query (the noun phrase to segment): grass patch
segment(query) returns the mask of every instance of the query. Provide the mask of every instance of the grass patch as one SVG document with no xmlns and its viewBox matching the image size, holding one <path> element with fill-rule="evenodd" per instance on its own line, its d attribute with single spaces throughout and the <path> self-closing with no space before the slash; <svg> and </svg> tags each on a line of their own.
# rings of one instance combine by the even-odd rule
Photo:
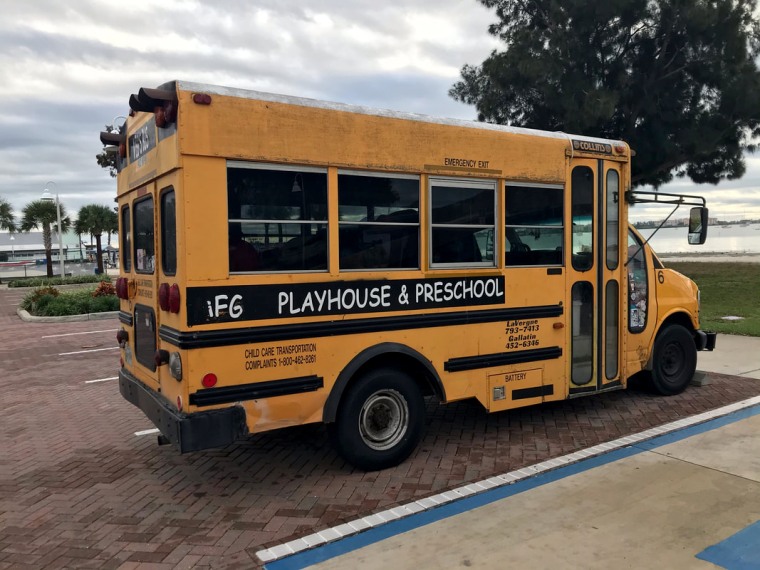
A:
<svg viewBox="0 0 760 570">
<path fill-rule="evenodd" d="M 702 329 L 729 334 L 760 336 L 760 264 L 733 262 L 666 262 L 665 265 L 693 279 L 699 286 L 701 293 L 701 313 L 700 324 Z M 743 320 L 734 322 L 721 320 L 725 316 L 743 316 Z"/>
<path fill-rule="evenodd" d="M 119 299 L 114 295 L 102 294 L 102 287 L 89 287 L 71 291 L 61 292 L 50 286 L 34 290 L 25 296 L 19 306 L 34 316 L 63 316 L 114 311 L 119 310 Z"/>
</svg>

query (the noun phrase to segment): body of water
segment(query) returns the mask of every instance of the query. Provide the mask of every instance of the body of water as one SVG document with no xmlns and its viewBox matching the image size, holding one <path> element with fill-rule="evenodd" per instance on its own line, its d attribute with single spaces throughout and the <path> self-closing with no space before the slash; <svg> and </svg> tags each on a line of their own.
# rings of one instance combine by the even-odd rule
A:
<svg viewBox="0 0 760 570">
<path fill-rule="evenodd" d="M 687 239 L 687 227 L 661 228 L 649 242 L 652 248 L 658 253 L 745 253 L 760 254 L 760 224 L 733 224 L 725 226 L 709 226 L 707 240 L 704 245 L 689 245 Z M 644 229 L 639 232 L 646 238 L 652 234 L 653 229 Z"/>
</svg>

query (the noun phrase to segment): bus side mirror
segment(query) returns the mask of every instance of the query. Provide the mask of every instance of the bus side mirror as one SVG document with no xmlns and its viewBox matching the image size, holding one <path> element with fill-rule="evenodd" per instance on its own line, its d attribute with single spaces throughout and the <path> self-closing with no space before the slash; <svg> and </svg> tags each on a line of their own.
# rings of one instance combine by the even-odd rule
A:
<svg viewBox="0 0 760 570">
<path fill-rule="evenodd" d="M 688 243 L 691 245 L 700 245 L 705 243 L 707 235 L 708 223 L 708 209 L 705 207 L 693 207 L 690 212 L 688 234 Z"/>
</svg>

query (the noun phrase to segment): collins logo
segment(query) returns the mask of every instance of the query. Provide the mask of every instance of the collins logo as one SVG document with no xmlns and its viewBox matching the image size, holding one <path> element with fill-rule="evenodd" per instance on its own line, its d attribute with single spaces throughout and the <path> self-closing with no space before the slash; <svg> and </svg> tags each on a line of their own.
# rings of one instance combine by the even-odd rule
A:
<svg viewBox="0 0 760 570">
<path fill-rule="evenodd" d="M 613 151 L 611 144 L 601 143 L 573 139 L 572 141 L 573 149 L 577 151 L 598 153 L 611 155 Z"/>
</svg>

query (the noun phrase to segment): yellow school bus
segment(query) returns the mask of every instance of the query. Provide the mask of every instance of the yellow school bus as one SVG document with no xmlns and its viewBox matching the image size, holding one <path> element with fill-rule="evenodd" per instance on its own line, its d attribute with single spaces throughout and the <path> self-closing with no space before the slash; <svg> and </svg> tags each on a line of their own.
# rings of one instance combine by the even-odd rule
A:
<svg viewBox="0 0 760 570">
<path fill-rule="evenodd" d="M 175 80 L 131 95 L 126 123 L 100 138 L 117 156 L 120 254 L 118 342 L 121 348 L 120 391 L 160 429 L 159 443 L 173 443 L 183 452 L 228 445 L 249 434 L 300 424 L 324 422 L 339 452 L 351 465 L 370 470 L 396 465 L 413 452 L 423 433 L 426 397 L 444 404 L 472 397 L 491 412 L 622 389 L 633 374 L 648 370 L 655 390 L 665 395 L 683 391 L 695 372 L 697 351 L 714 348 L 716 335 L 699 330 L 699 289 L 690 279 L 664 267 L 640 234 L 627 225 L 629 204 L 642 200 L 692 206 L 689 241 L 704 242 L 708 214 L 701 197 L 639 194 L 630 190 L 631 149 L 624 142 L 388 111 Z"/>
</svg>

